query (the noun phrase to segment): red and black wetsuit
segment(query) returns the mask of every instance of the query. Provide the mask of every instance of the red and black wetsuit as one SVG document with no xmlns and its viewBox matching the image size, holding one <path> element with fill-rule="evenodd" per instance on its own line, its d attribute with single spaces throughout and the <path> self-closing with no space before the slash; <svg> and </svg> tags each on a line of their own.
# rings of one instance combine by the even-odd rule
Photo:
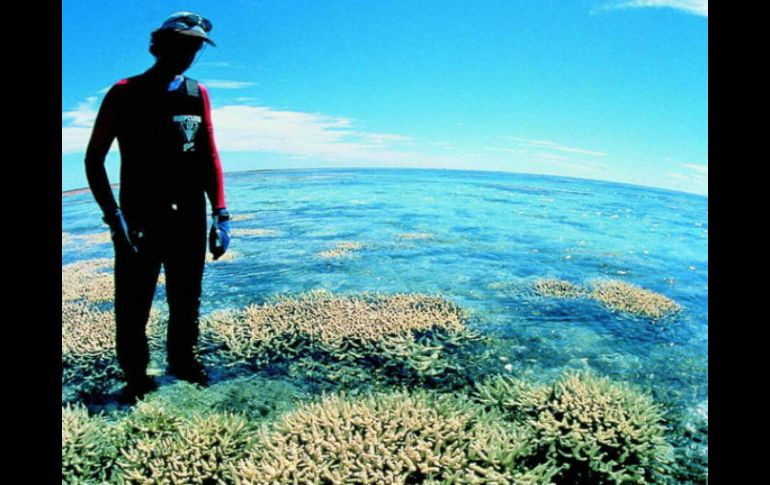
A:
<svg viewBox="0 0 770 485">
<path fill-rule="evenodd" d="M 113 213 L 117 207 L 104 166 L 105 157 L 113 140 L 117 138 L 121 155 L 119 204 L 139 253 L 131 254 L 116 247 L 115 266 L 115 297 L 117 358 L 128 379 L 144 375 L 149 359 L 145 328 L 149 315 L 161 264 L 164 266 L 170 317 L 167 342 L 169 364 L 183 365 L 191 359 L 198 335 L 198 316 L 207 237 L 206 195 L 213 209 L 225 208 L 222 168 L 214 140 L 207 89 L 193 80 L 179 76 L 170 84 L 151 70 L 113 85 L 102 102 L 84 161 L 89 184 L 97 202 L 105 214 Z"/>
</svg>

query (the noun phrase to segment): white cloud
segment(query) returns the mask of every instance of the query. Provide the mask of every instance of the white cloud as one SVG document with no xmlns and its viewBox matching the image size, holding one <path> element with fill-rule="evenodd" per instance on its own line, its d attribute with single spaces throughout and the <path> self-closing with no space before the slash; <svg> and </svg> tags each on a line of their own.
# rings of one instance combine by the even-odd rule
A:
<svg viewBox="0 0 770 485">
<path fill-rule="evenodd" d="M 301 112 L 274 109 L 267 107 L 232 105 L 214 109 L 212 115 L 218 145 L 221 151 L 250 151 L 279 153 L 295 156 L 313 157 L 337 160 L 351 160 L 390 163 L 403 163 L 410 160 L 426 160 L 424 155 L 394 148 L 400 143 L 411 142 L 411 138 L 398 134 L 361 132 L 355 129 L 353 120 L 348 118 Z"/>
<path fill-rule="evenodd" d="M 97 114 L 96 103 L 97 97 L 88 97 L 85 102 L 78 103 L 77 108 L 71 111 L 61 113 L 63 122 L 67 120 L 71 126 L 78 127 L 89 127 L 93 126 Z"/>
<path fill-rule="evenodd" d="M 606 156 L 606 153 L 602 152 L 567 146 L 551 141 L 538 140 L 523 138 L 514 136 L 510 136 L 506 138 L 517 143 L 515 144 L 531 147 L 542 148 L 564 152 L 600 157 Z"/>
<path fill-rule="evenodd" d="M 683 164 L 682 166 L 691 170 L 695 171 L 696 173 L 707 177 L 708 175 L 708 165 L 692 164 Z"/>
<path fill-rule="evenodd" d="M 227 80 L 206 80 L 202 82 L 206 87 L 210 88 L 221 89 L 241 89 L 249 87 L 256 85 L 256 83 L 252 82 L 237 81 Z"/>
<path fill-rule="evenodd" d="M 675 172 L 667 172 L 666 176 L 669 182 L 669 186 L 674 189 L 686 192 L 708 195 L 708 166 L 699 164 L 679 164 L 686 170 Z"/>
<path fill-rule="evenodd" d="M 602 6 L 598 8 L 599 11 L 606 10 L 631 9 L 640 8 L 670 8 L 701 16 L 708 17 L 708 0 L 631 0 L 618 3 L 608 4 Z"/>
</svg>

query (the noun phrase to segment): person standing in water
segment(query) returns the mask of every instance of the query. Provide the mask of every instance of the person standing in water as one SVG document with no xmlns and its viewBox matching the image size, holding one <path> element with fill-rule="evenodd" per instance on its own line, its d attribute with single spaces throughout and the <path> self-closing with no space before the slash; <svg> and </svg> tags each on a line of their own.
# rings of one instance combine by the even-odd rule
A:
<svg viewBox="0 0 770 485">
<path fill-rule="evenodd" d="M 167 341 L 168 372 L 181 380 L 206 385 L 208 377 L 204 368 L 196 358 L 201 285 L 205 261 L 207 228 L 206 195 L 211 205 L 213 221 L 209 235 L 209 248 L 215 260 L 225 253 L 230 241 L 229 215 L 226 206 L 221 162 L 215 145 L 208 92 L 204 85 L 182 75 L 191 66 L 204 43 L 215 45 L 208 35 L 212 28 L 211 21 L 191 12 L 179 12 L 170 16 L 151 35 L 150 52 L 156 59 L 155 65 L 143 73 L 120 81 L 111 87 L 101 104 L 86 153 L 85 166 L 89 185 L 111 231 L 115 254 L 116 355 L 126 383 L 122 398 L 131 402 L 158 388 L 157 384 L 146 372 L 149 361 L 146 327 L 161 266 L 164 266 L 169 314 Z M 104 165 L 106 155 L 115 137 L 121 149 L 119 205 L 113 195 Z"/>
</svg>

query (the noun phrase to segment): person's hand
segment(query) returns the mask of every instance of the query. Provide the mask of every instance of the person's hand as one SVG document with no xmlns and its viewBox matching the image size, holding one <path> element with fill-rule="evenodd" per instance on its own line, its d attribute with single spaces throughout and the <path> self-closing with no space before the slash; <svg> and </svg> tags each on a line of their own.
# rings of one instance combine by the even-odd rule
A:
<svg viewBox="0 0 770 485">
<path fill-rule="evenodd" d="M 138 249 L 131 235 L 131 231 L 130 231 L 122 213 L 119 208 L 110 214 L 105 214 L 103 220 L 110 228 L 111 236 L 116 249 L 120 251 L 125 250 L 132 254 L 138 254 Z"/>
<path fill-rule="evenodd" d="M 215 261 L 224 254 L 229 247 L 230 239 L 230 215 L 226 208 L 222 208 L 214 211 L 213 216 L 213 222 L 209 236 L 209 248 Z"/>
</svg>

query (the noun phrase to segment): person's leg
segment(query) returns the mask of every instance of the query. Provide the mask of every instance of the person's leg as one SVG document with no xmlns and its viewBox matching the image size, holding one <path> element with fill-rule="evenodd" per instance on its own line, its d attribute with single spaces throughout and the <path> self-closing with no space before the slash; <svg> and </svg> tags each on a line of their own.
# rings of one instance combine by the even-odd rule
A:
<svg viewBox="0 0 770 485">
<path fill-rule="evenodd" d="M 194 374 L 201 370 L 195 359 L 194 351 L 196 347 L 199 333 L 199 314 L 202 280 L 205 261 L 206 241 L 205 212 L 200 216 L 186 218 L 178 217 L 173 221 L 164 259 L 164 264 L 166 279 L 166 288 L 170 314 L 167 341 L 167 357 L 170 370 L 179 377 L 189 380 L 198 380 Z"/>
<path fill-rule="evenodd" d="M 145 247 L 139 254 L 131 254 L 121 251 L 116 251 L 115 266 L 115 304 L 116 326 L 116 350 L 118 361 L 128 384 L 137 383 L 146 384 L 146 371 L 149 360 L 149 352 L 146 334 L 146 326 L 149 316 L 160 268 L 160 259 L 157 253 Z"/>
</svg>

